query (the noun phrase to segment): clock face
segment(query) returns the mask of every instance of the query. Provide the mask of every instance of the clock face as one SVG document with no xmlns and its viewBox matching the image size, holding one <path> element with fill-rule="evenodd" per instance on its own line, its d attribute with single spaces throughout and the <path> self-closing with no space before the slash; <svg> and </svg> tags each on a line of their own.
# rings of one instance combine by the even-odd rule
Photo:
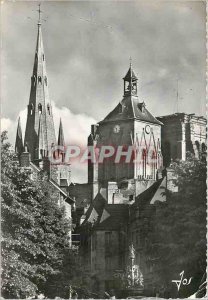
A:
<svg viewBox="0 0 208 300">
<path fill-rule="evenodd" d="M 149 125 L 146 125 L 145 130 L 145 131 L 148 135 L 150 133 L 150 129 L 151 129 Z"/>
<path fill-rule="evenodd" d="M 118 133 L 120 130 L 120 126 L 119 125 L 115 125 L 113 129 L 114 133 Z"/>
</svg>

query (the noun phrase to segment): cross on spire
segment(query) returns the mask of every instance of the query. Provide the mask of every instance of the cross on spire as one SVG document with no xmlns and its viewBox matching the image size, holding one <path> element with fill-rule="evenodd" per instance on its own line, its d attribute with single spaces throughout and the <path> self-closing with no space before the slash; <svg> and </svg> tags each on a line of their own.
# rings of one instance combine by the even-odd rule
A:
<svg viewBox="0 0 208 300">
<path fill-rule="evenodd" d="M 43 11 L 41 11 L 40 7 L 41 9 L 41 3 L 39 3 L 38 6 L 38 11 L 37 9 L 38 15 L 38 25 L 41 25 L 41 13 L 43 13 Z"/>
</svg>

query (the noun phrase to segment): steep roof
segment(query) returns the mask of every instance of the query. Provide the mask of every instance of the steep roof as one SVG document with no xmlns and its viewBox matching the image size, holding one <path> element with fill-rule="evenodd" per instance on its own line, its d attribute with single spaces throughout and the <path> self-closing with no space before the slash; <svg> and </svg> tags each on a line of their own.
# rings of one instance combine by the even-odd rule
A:
<svg viewBox="0 0 208 300">
<path fill-rule="evenodd" d="M 166 183 L 166 177 L 165 177 L 158 180 L 148 188 L 142 193 L 137 196 L 134 204 L 130 206 L 126 204 L 108 204 L 106 200 L 102 196 L 101 194 L 98 194 L 91 204 L 86 213 L 84 222 L 82 223 L 81 227 L 89 223 L 93 224 L 95 230 L 101 231 L 103 230 L 116 231 L 121 229 L 122 224 L 124 224 L 128 221 L 129 217 L 129 209 L 134 212 L 136 207 L 145 207 L 149 206 L 150 207 L 157 201 L 162 201 L 162 202 L 166 201 L 166 196 L 164 195 Z"/>
<path fill-rule="evenodd" d="M 96 225 L 96 229 L 99 230 L 115 230 L 115 231 L 120 229 L 122 225 L 123 224 L 127 221 L 129 213 L 129 210 L 128 205 L 124 204 L 106 204 L 103 210 L 101 215 L 99 217 L 98 224 Z M 103 214 L 107 215 L 106 216 L 102 221 L 102 218 Z"/>
<path fill-rule="evenodd" d="M 98 123 L 103 123 L 111 121 L 123 120 L 134 119 L 152 123 L 154 124 L 163 125 L 163 123 L 156 119 L 147 109 L 144 103 L 145 102 L 139 103 L 138 98 L 138 97 L 131 96 L 127 96 L 129 97 L 124 97 L 124 98 L 101 122 Z"/>
<path fill-rule="evenodd" d="M 64 198 L 64 199 L 67 203 L 72 204 L 75 202 L 74 199 L 67 194 L 62 188 L 62 187 L 58 186 L 60 185 L 52 179 L 49 179 L 48 181 L 56 190 L 60 192 L 60 193 Z M 33 172 L 37 173 L 37 174 L 41 172 L 42 171 L 38 166 L 31 162 L 30 161 L 30 166 Z"/>
<path fill-rule="evenodd" d="M 129 68 L 129 69 L 126 74 L 124 78 L 122 79 L 127 80 L 137 80 L 138 79 L 133 70 L 131 64 Z"/>
<path fill-rule="evenodd" d="M 162 183 L 164 182 L 164 178 L 162 178 L 158 180 L 142 193 L 137 196 L 134 204 L 132 205 L 135 206 L 142 206 L 147 204 L 148 206 L 152 201 L 152 200 L 155 196 Z"/>
</svg>

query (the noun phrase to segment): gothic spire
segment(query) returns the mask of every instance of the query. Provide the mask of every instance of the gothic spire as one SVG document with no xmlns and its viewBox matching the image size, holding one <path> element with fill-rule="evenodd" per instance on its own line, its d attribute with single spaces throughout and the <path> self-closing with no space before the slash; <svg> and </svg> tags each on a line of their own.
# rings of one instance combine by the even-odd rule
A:
<svg viewBox="0 0 208 300">
<path fill-rule="evenodd" d="M 58 145 L 61 146 L 65 146 L 64 136 L 62 122 L 61 117 L 60 120 L 59 130 L 58 137 Z"/>
<path fill-rule="evenodd" d="M 48 88 L 48 79 L 46 69 L 45 53 L 44 51 L 42 34 L 40 18 L 40 5 L 39 7 L 39 14 L 38 27 L 36 47 L 35 54 L 32 77 L 31 78 L 31 86 L 29 103 L 28 108 L 27 121 L 25 135 L 25 142 L 28 146 L 32 161 L 38 159 L 39 155 L 36 158 L 36 154 L 40 152 L 36 150 L 37 145 L 39 145 L 39 127 L 41 123 L 42 131 L 41 135 L 43 136 L 42 143 L 43 150 L 47 153 L 50 149 L 52 144 L 55 144 L 55 133 L 54 124 L 51 105 Z"/>
<path fill-rule="evenodd" d="M 15 148 L 15 152 L 19 154 L 21 154 L 22 153 L 24 149 L 23 145 L 22 132 L 20 118 L 19 116 L 18 122 L 16 135 Z"/>
</svg>

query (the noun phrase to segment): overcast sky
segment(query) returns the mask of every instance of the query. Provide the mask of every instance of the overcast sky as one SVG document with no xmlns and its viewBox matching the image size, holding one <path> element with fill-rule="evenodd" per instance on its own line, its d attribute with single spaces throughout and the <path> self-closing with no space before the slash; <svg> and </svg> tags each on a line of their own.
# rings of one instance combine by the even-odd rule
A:
<svg viewBox="0 0 208 300">
<path fill-rule="evenodd" d="M 58 1 L 54 2 L 42 1 L 43 21 L 42 29 L 49 82 L 49 91 L 51 99 L 54 103 L 54 115 L 56 127 L 62 113 L 66 140 L 76 140 L 77 135 L 84 143 L 90 130 L 90 124 L 104 118 L 122 98 L 123 92 L 123 84 L 122 79 L 129 68 L 129 59 L 131 55 L 134 70 L 139 79 L 139 99 L 145 102 L 152 115 L 159 116 L 176 112 L 176 89 L 178 77 L 179 112 L 194 113 L 205 116 L 205 61 L 206 57 L 205 24 L 206 13 L 205 8 L 205 3 L 200 1 L 161 2 L 157 1 L 99 1 L 95 2 L 85 1 Z M 11 142 L 13 142 L 17 116 L 21 115 L 24 129 L 26 107 L 28 103 L 37 32 L 37 2 L 17 2 L 4 2 L 2 10 L 2 45 L 3 49 L 2 66 L 2 111 L 3 123 L 2 128 L 9 129 Z"/>
</svg>

